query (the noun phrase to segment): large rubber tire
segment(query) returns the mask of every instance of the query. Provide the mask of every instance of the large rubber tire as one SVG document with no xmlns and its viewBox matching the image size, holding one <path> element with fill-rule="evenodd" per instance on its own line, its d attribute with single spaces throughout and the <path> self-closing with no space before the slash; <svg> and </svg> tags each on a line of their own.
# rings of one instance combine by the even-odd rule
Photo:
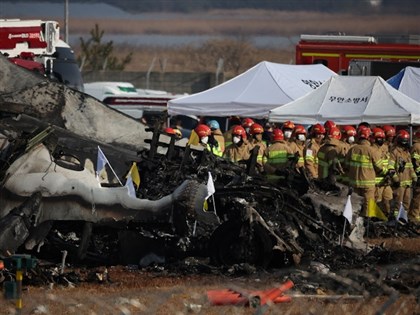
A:
<svg viewBox="0 0 420 315">
<path fill-rule="evenodd" d="M 248 263 L 257 267 L 266 267 L 270 264 L 272 256 L 273 241 L 268 233 L 258 222 L 238 221 L 227 221 L 218 227 L 213 233 L 209 242 L 209 251 L 212 264 L 229 266 L 241 263 Z"/>
<path fill-rule="evenodd" d="M 195 181 L 190 181 L 187 185 L 181 192 L 178 202 L 184 206 L 180 208 L 178 203 L 175 203 L 173 211 L 173 225 L 177 234 L 182 235 L 186 235 L 188 231 L 187 219 L 189 218 L 193 220 L 197 218 L 198 213 L 202 212 L 205 198 L 207 194 L 207 188 L 205 184 L 200 184 Z"/>
<path fill-rule="evenodd" d="M 208 191 L 207 190 L 207 186 L 203 184 L 200 184 L 197 182 L 192 181 L 188 186 L 188 188 L 185 193 L 186 195 L 186 201 L 185 203 L 187 207 L 187 212 L 192 215 L 195 216 L 199 211 L 200 213 L 203 209 L 204 201 L 206 196 L 207 196 Z"/>
</svg>

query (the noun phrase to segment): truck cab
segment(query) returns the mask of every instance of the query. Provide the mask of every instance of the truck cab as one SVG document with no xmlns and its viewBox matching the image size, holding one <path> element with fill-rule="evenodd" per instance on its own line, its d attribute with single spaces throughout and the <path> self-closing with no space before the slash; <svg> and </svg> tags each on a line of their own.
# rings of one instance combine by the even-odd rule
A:
<svg viewBox="0 0 420 315">
<path fill-rule="evenodd" d="M 83 79 L 73 51 L 69 45 L 60 39 L 60 30 L 58 22 L 54 21 L 31 20 L 9 19 L 0 19 L 0 52 L 15 64 L 31 71 L 35 71 L 54 80 L 58 81 L 76 90 L 83 91 Z"/>
<path fill-rule="evenodd" d="M 420 61 L 420 37 L 415 35 L 410 36 L 402 39 L 395 38 L 383 38 L 371 36 L 333 35 L 307 35 L 303 34 L 296 46 L 296 64 L 312 64 L 321 63 L 337 73 L 341 75 L 348 75 L 350 64 L 352 60 L 367 61 L 379 61 L 391 63 L 412 62 Z"/>
</svg>

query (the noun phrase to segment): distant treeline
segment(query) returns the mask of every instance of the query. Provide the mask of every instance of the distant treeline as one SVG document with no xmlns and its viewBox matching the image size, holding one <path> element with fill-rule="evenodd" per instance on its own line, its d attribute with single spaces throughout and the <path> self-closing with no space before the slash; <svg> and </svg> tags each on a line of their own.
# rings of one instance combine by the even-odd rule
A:
<svg viewBox="0 0 420 315">
<path fill-rule="evenodd" d="M 100 2 L 107 3 L 133 13 L 152 12 L 190 12 L 214 9 L 256 9 L 273 10 L 296 11 L 312 11 L 349 13 L 362 15 L 366 14 L 379 13 L 420 14 L 420 0 L 117 0 L 119 1 L 111 0 L 68 0 L 72 2 L 94 3 Z M 51 2 L 63 2 L 63 0 L 48 0 Z"/>
</svg>

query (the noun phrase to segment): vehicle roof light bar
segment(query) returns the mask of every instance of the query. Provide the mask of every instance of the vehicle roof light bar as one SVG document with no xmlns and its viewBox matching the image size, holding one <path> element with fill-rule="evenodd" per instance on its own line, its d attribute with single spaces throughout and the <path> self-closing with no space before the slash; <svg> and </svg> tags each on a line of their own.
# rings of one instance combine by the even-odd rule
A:
<svg viewBox="0 0 420 315">
<path fill-rule="evenodd" d="M 377 41 L 375 37 L 371 36 L 360 36 L 338 35 L 312 35 L 302 34 L 300 37 L 301 40 L 310 41 L 315 41 L 336 42 L 344 42 L 365 43 L 377 43 Z"/>
</svg>

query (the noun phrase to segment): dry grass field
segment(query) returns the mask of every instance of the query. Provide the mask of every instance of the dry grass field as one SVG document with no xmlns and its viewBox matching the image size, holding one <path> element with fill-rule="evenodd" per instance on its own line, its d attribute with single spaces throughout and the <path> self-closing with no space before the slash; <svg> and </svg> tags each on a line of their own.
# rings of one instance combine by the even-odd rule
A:
<svg viewBox="0 0 420 315">
<path fill-rule="evenodd" d="M 35 286 L 24 286 L 22 314 L 84 314 L 88 315 L 101 314 L 174 314 L 178 315 L 189 314 L 261 314 L 255 308 L 231 305 L 219 306 L 212 305 L 207 297 L 207 290 L 219 290 L 234 287 L 250 290 L 263 290 L 277 286 L 297 272 L 292 269 L 287 272 L 269 271 L 243 276 L 226 276 L 218 274 L 176 274 L 164 270 L 158 271 L 133 270 L 120 266 L 107 267 L 109 281 L 84 282 L 73 285 L 63 284 Z M 310 314 L 316 315 L 359 314 L 368 315 L 387 314 L 409 315 L 420 314 L 420 305 L 414 294 L 382 295 L 337 294 L 320 283 L 316 294 L 303 293 L 298 289 L 303 283 L 296 282 L 295 287 L 285 293 L 293 297 L 290 303 L 271 304 L 263 314 L 287 314 L 291 315 Z M 417 238 L 409 239 L 399 238 L 395 239 L 369 239 L 371 244 L 381 244 L 395 253 L 420 253 L 420 243 Z M 12 300 L 5 300 L 0 295 L 0 315 L 8 315 L 15 314 L 15 306 Z M 103 272 L 104 267 L 74 271 L 86 278 L 91 271 Z M 417 276 L 414 269 L 412 275 L 414 280 Z M 377 266 L 384 271 L 386 266 Z M 71 272 L 71 267 L 65 272 Z"/>
<path fill-rule="evenodd" d="M 344 32 L 358 35 L 367 33 L 386 34 L 413 34 L 419 32 L 419 22 L 420 13 L 411 16 L 389 15 L 366 15 L 362 13 L 358 16 L 346 14 L 333 14 L 309 12 L 292 12 L 249 10 L 233 10 L 229 11 L 213 11 L 191 14 L 153 14 L 154 19 L 130 20 L 71 20 L 71 31 L 75 33 L 83 33 L 91 29 L 97 22 L 106 33 L 131 34 L 135 33 L 146 34 L 205 34 L 216 35 L 220 34 L 227 35 L 278 35 L 287 36 L 305 33 Z"/>
<path fill-rule="evenodd" d="M 388 15 L 364 15 L 361 11 L 360 15 L 316 13 L 310 12 L 291 12 L 248 10 L 234 10 L 232 11 L 213 11 L 190 14 L 166 14 L 160 13 L 149 15 L 140 20 L 113 20 L 79 19 L 70 21 L 70 32 L 78 34 L 87 34 L 96 24 L 107 34 L 120 34 L 193 35 L 232 36 L 238 40 L 217 40 L 200 47 L 191 47 L 187 46 L 168 48 L 157 47 L 121 45 L 114 47 L 115 55 L 121 57 L 133 52 L 132 62 L 125 69 L 131 71 L 146 71 L 154 57 L 161 65 L 166 64 L 160 71 L 214 71 L 218 58 L 223 57 L 225 61 L 225 70 L 235 75 L 264 60 L 282 63 L 294 63 L 294 45 L 284 49 L 263 49 L 254 47 L 246 41 L 247 36 L 264 35 L 288 37 L 303 34 L 322 34 L 328 32 L 341 32 L 351 35 L 377 34 L 386 35 L 398 35 L 419 34 L 420 14 L 408 16 Z M 75 51 L 79 54 L 79 48 L 76 44 Z"/>
</svg>

